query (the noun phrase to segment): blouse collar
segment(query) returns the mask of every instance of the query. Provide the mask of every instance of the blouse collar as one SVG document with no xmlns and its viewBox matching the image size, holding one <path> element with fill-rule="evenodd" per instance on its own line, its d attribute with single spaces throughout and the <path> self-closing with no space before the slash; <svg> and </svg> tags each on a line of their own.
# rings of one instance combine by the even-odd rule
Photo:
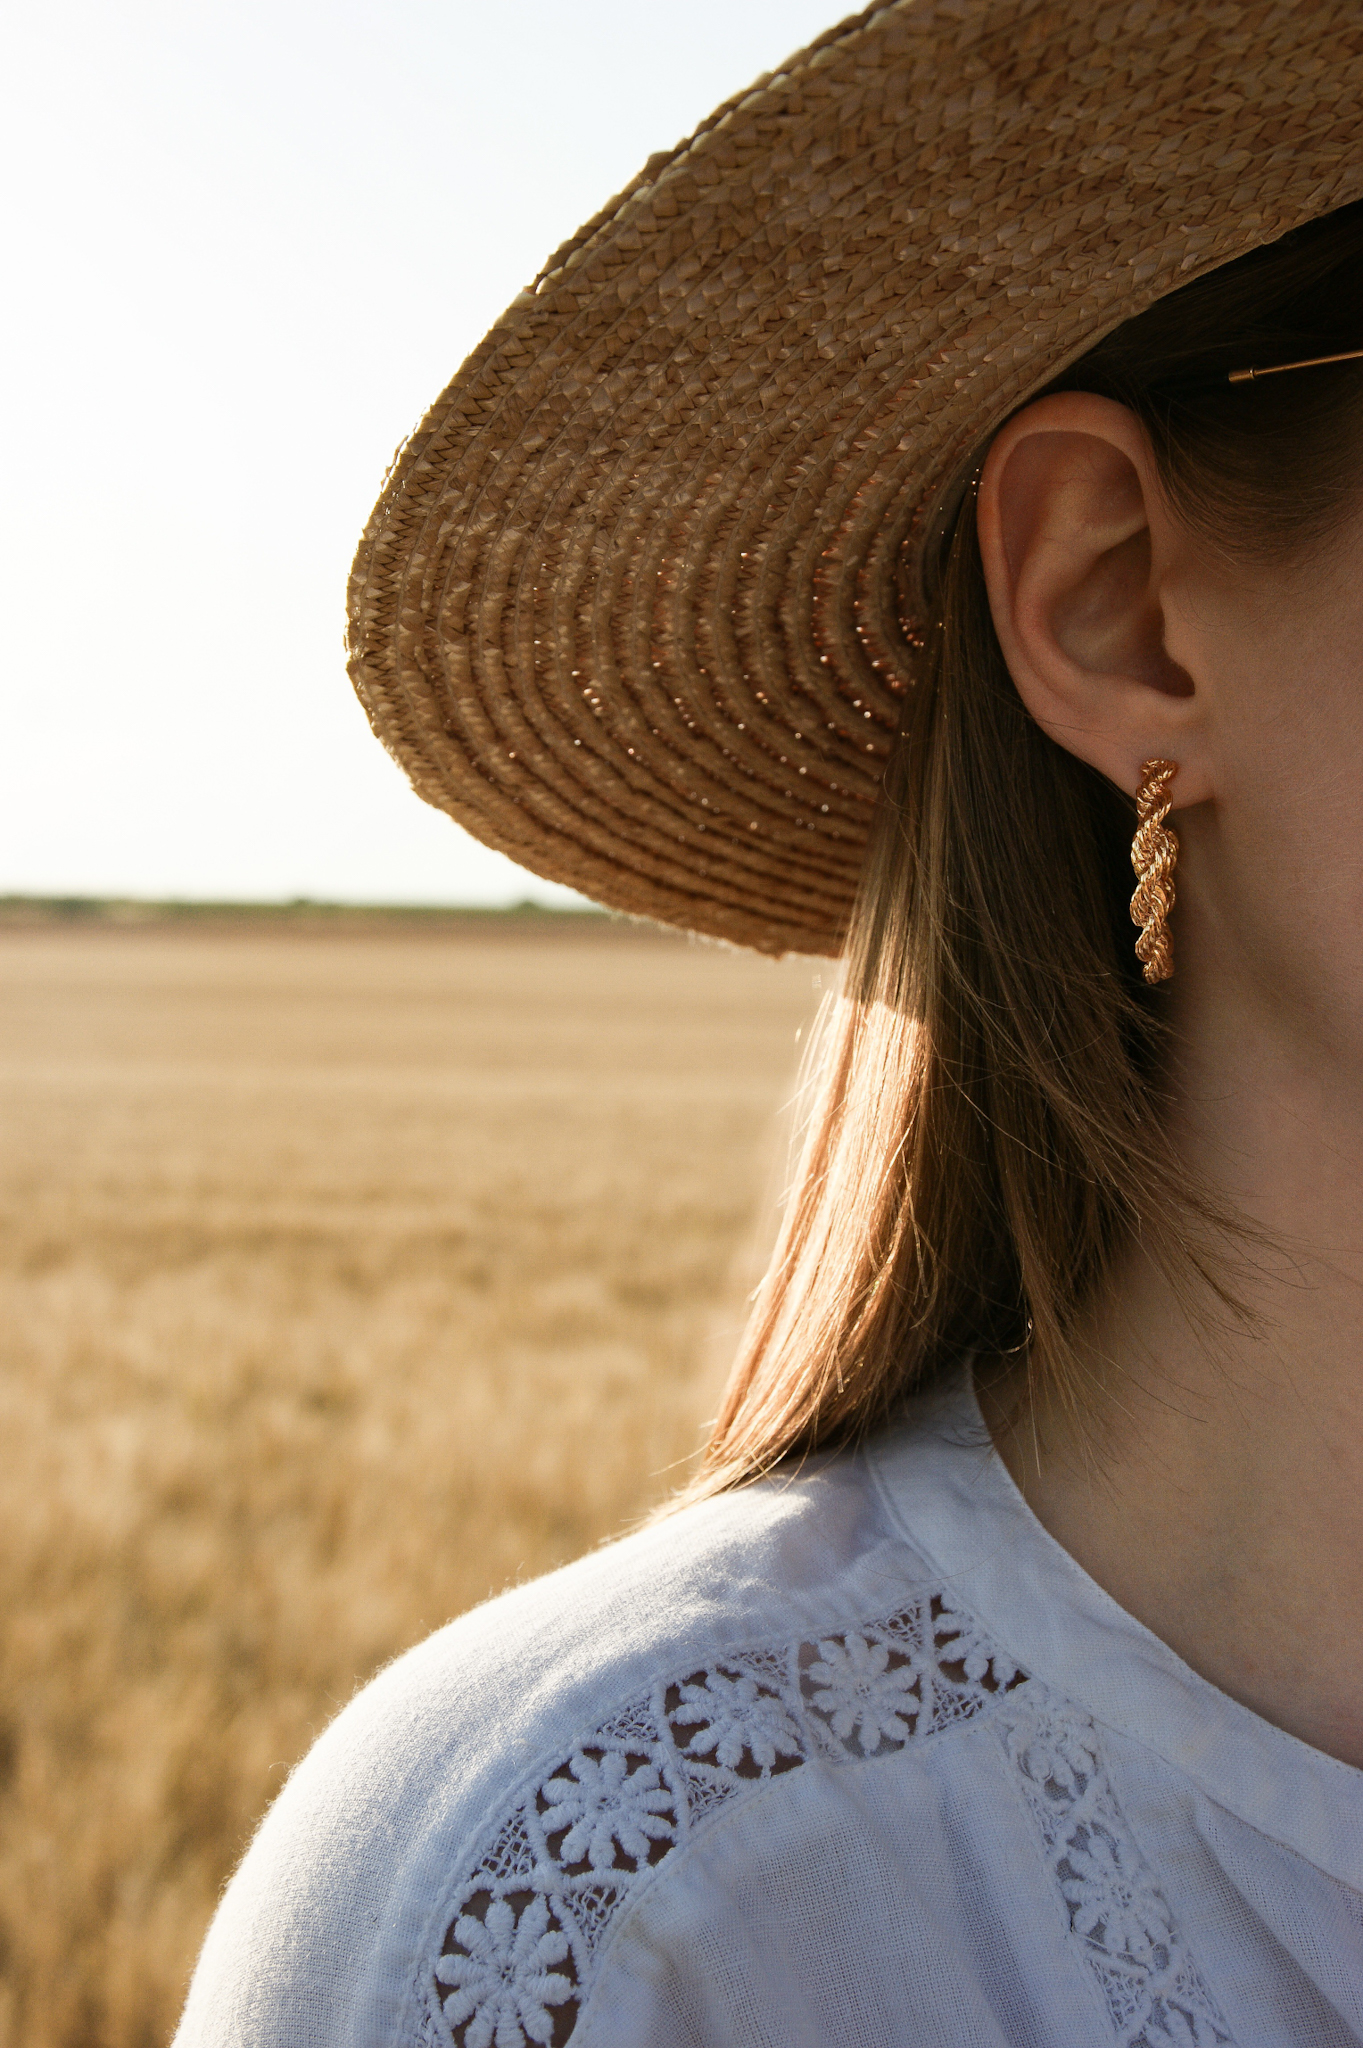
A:
<svg viewBox="0 0 1363 2048">
<path fill-rule="evenodd" d="M 1310 1747 L 1212 1686 L 1105 1592 L 1038 1522 L 994 1450 L 968 1371 L 916 1404 L 912 1422 L 875 1442 L 867 1453 L 875 1479 L 899 1527 L 989 1634 L 1022 1668 L 1085 1710 L 1099 1723 L 1159 1754 L 1220 1805 L 1346 1884 L 1363 1890 L 1363 1772 Z"/>
</svg>

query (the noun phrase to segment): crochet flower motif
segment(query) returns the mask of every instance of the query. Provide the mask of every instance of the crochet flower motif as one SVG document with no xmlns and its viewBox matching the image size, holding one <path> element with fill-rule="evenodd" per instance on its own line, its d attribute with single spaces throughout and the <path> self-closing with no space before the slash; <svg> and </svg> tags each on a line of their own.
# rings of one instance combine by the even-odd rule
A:
<svg viewBox="0 0 1363 2048">
<path fill-rule="evenodd" d="M 991 1679 L 994 1687 L 1007 1687 L 1017 1675 L 1018 1667 L 984 1639 L 969 1619 L 949 1609 L 943 1604 L 943 1612 L 939 1618 L 935 1644 L 937 1662 L 942 1665 L 960 1665 L 969 1684 L 976 1685 Z"/>
<path fill-rule="evenodd" d="M 1159 1967 L 1167 1954 L 1171 1930 L 1162 1900 L 1143 1879 L 1139 1863 L 1124 1842 L 1107 1827 L 1091 1822 L 1074 1830 L 1057 1871 L 1074 1930 L 1101 1952 L 1149 1967 Z"/>
<path fill-rule="evenodd" d="M 1017 1761 L 1028 1781 L 1043 1789 L 1057 1810 L 1071 1808 L 1082 1798 L 1098 1766 L 1094 1745 L 1085 1739 L 1085 1723 L 1066 1717 L 1047 1717 L 1017 1745 Z"/>
<path fill-rule="evenodd" d="M 453 1931 L 464 1952 L 442 1954 L 434 1972 L 439 1983 L 456 1987 L 442 2005 L 452 2029 L 468 2023 L 463 2039 L 466 2048 L 524 2048 L 524 2043 L 549 2044 L 553 2040 L 554 2018 L 550 2009 L 571 2000 L 576 1988 L 570 1978 L 551 1967 L 569 1956 L 565 1936 L 551 1925 L 547 1902 L 540 1896 L 532 1898 L 518 1919 L 506 1900 L 493 1900 L 483 1920 L 461 1915 Z"/>
<path fill-rule="evenodd" d="M 796 1722 L 780 1698 L 760 1688 L 752 1674 L 718 1671 L 708 1672 L 700 1682 L 683 1684 L 676 1719 L 683 1726 L 701 1722 L 684 1746 L 685 1755 L 708 1758 L 729 1769 L 737 1768 L 747 1753 L 760 1768 L 771 1770 L 780 1757 L 795 1758 L 801 1754 L 801 1738 Z"/>
<path fill-rule="evenodd" d="M 819 1642 L 820 1661 L 810 1664 L 806 1675 L 814 1689 L 810 1701 L 815 1710 L 827 1718 L 836 1736 L 845 1743 L 856 1734 L 865 1753 L 875 1751 L 883 1742 L 904 1743 L 912 1736 L 918 1712 L 917 1673 L 910 1661 L 890 1667 L 890 1645 L 852 1633 L 843 1641 L 832 1639 Z"/>
<path fill-rule="evenodd" d="M 546 1838 L 564 1835 L 557 1849 L 557 1860 L 568 1867 L 586 1860 L 594 1871 L 607 1872 L 617 1865 L 616 1846 L 638 1864 L 648 1861 L 651 1842 L 669 1838 L 675 1831 L 672 1813 L 674 1798 L 653 1765 L 641 1764 L 631 1771 L 627 1755 L 610 1750 L 598 1760 L 578 1750 L 565 1766 L 567 1775 L 557 1774 L 543 1783 L 539 1795 L 545 1803 L 539 1819 Z"/>
</svg>

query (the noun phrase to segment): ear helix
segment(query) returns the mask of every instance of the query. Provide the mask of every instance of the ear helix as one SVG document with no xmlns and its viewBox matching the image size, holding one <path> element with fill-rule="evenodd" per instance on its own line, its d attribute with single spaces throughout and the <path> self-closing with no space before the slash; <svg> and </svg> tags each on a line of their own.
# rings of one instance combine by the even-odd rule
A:
<svg viewBox="0 0 1363 2048">
<path fill-rule="evenodd" d="M 1154 985 L 1173 976 L 1172 944 L 1166 921 L 1175 901 L 1174 872 L 1179 850 L 1177 834 L 1163 824 L 1171 806 L 1170 787 L 1179 767 L 1175 762 L 1157 758 L 1143 762 L 1136 800 L 1138 823 L 1131 850 L 1131 863 L 1139 880 L 1130 905 L 1131 920 L 1142 927 L 1134 946 L 1137 957 L 1142 963 L 1145 982 Z"/>
</svg>

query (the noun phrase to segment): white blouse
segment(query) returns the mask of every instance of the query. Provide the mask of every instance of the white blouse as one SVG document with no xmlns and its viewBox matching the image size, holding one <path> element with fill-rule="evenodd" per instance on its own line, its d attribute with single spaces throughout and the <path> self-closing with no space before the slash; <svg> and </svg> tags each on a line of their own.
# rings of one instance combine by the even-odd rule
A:
<svg viewBox="0 0 1363 2048">
<path fill-rule="evenodd" d="M 1101 1591 L 1035 1521 L 994 1453 L 965 1379 L 866 1449 L 688 1510 L 461 1618 L 391 1666 L 345 1710 L 288 1782 L 222 1902 L 194 1978 L 177 2048 L 586 2048 L 1179 2048 L 1326 2048 L 1363 2042 L 1363 1773 L 1312 1750 L 1210 1687 Z"/>
</svg>

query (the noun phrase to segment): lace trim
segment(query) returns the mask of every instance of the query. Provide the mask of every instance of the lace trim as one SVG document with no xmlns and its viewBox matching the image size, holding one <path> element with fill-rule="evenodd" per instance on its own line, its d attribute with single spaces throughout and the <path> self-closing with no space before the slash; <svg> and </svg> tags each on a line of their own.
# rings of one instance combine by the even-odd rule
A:
<svg viewBox="0 0 1363 2048">
<path fill-rule="evenodd" d="M 1233 2037 L 1179 1931 L 1173 1915 L 1122 1814 L 1106 1770 L 1093 1722 L 1075 1710 L 1054 1703 L 1033 1685 L 999 1725 L 1001 1738 L 1043 1842 L 1048 1863 L 1068 1912 L 1069 1925 L 1103 1991 L 1116 2038 L 1123 2048 L 1233 2048 Z"/>
<path fill-rule="evenodd" d="M 502 1822 L 478 1864 L 458 1889 L 435 1977 L 436 2002 L 459 2048 L 564 2048 L 588 1997 L 607 1930 L 650 1874 L 713 1811 L 817 1755 L 835 1762 L 900 1753 L 907 1744 L 976 1716 L 998 1696 L 1023 1685 L 1027 1676 L 992 1647 L 948 1595 L 936 1592 L 889 1618 L 776 1651 L 741 1652 L 657 1686 L 548 1767 Z"/>
</svg>

